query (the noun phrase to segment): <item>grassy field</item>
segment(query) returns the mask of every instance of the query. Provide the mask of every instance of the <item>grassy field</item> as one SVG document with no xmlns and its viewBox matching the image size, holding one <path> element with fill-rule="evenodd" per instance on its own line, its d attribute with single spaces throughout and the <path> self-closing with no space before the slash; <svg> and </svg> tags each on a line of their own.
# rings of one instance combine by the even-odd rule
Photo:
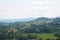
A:
<svg viewBox="0 0 60 40">
<path fill-rule="evenodd" d="M 54 39 L 54 40 L 58 38 L 58 37 L 55 36 L 51 33 L 46 33 L 42 34 L 36 33 L 23 33 L 25 34 L 22 34 L 26 36 L 30 34 L 31 35 L 37 35 L 37 40 L 40 38 L 42 38 L 44 40 L 48 38 L 50 39 Z"/>
</svg>

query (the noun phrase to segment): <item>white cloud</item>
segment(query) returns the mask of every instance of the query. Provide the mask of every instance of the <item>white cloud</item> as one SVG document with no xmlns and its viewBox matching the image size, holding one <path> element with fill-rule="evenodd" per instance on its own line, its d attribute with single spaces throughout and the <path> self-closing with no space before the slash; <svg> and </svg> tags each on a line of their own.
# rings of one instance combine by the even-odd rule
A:
<svg viewBox="0 0 60 40">
<path fill-rule="evenodd" d="M 49 2 L 43 2 L 39 1 L 41 2 L 34 2 L 31 4 L 49 4 Z"/>
<path fill-rule="evenodd" d="M 44 16 L 47 17 L 51 17 L 60 16 L 60 0 L 23 0 L 25 1 L 21 0 L 17 0 L 13 1 L 15 0 L 11 1 L 13 0 L 7 1 L 9 0 L 3 1 L 1 3 L 1 0 L 0 1 L 0 19 L 8 19 L 19 18 L 32 17 L 40 17 Z"/>
<path fill-rule="evenodd" d="M 59 4 L 60 4 L 59 0 L 39 0 L 39 1 L 37 0 L 31 4 L 33 4 L 34 7 L 33 7 L 35 12 L 34 13 L 37 13 L 38 15 L 40 15 L 40 16 L 45 16 L 45 17 L 56 17 L 56 16 L 60 16 L 60 5 Z M 38 13 L 39 13 L 39 14 Z"/>
</svg>

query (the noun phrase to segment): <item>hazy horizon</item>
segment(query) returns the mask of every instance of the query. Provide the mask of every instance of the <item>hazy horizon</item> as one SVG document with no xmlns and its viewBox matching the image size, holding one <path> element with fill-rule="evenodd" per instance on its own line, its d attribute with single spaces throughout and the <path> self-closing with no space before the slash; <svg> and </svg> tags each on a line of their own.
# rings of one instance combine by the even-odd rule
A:
<svg viewBox="0 0 60 40">
<path fill-rule="evenodd" d="M 45 17 L 51 18 L 56 17 L 60 17 L 60 0 L 0 0 L 0 19 L 14 19 L 27 18 L 32 18 Z"/>
</svg>

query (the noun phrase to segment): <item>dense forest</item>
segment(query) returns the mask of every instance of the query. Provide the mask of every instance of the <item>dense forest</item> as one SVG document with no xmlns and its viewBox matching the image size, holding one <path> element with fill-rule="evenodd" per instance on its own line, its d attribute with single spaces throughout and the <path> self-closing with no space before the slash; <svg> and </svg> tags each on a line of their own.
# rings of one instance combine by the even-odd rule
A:
<svg viewBox="0 0 60 40">
<path fill-rule="evenodd" d="M 52 18 L 40 17 L 42 18 L 36 18 L 32 20 L 26 21 L 15 21 L 13 22 L 14 21 L 8 22 L 1 22 L 0 20 L 0 40 L 60 40 L 60 17 Z"/>
</svg>

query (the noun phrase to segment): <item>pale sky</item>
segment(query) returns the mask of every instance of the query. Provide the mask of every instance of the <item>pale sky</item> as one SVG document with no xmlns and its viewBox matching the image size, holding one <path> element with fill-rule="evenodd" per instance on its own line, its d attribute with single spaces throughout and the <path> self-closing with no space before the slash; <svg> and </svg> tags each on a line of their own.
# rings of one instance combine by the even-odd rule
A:
<svg viewBox="0 0 60 40">
<path fill-rule="evenodd" d="M 60 0 L 0 0 L 0 19 L 16 19 L 25 18 L 38 17 L 55 17 L 60 16 Z"/>
</svg>

